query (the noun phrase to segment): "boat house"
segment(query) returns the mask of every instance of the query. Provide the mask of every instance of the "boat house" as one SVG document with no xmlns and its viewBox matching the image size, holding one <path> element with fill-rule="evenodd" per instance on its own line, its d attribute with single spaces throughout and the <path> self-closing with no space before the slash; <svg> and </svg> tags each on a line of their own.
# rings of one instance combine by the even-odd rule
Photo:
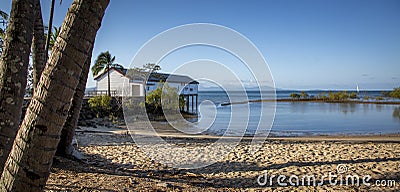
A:
<svg viewBox="0 0 400 192">
<path fill-rule="evenodd" d="M 150 74 L 147 81 L 140 78 L 134 78 L 128 75 L 127 76 L 128 70 L 126 69 L 109 68 L 110 88 L 111 96 L 120 97 L 124 96 L 137 97 L 145 97 L 149 93 L 165 82 L 168 82 L 169 87 L 175 87 L 179 95 L 182 95 L 185 99 L 185 108 L 183 111 L 197 114 L 198 108 L 198 85 L 199 83 L 188 76 L 155 72 Z M 108 85 L 108 75 L 107 70 L 93 78 L 96 82 L 96 89 L 86 93 L 88 96 L 103 95 L 107 95 Z"/>
</svg>

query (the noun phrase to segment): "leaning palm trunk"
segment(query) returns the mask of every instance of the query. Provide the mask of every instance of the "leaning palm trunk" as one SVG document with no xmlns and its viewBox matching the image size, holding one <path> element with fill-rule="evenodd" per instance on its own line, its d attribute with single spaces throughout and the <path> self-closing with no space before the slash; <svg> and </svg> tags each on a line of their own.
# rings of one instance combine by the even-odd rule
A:
<svg viewBox="0 0 400 192">
<path fill-rule="evenodd" d="M 45 51 L 45 44 L 44 29 L 42 16 L 41 9 L 40 0 L 35 0 L 34 23 L 33 35 L 32 46 L 32 50 L 33 72 L 33 85 L 32 83 L 33 90 L 35 90 L 41 74 L 44 68 L 47 59 L 47 55 Z"/>
<path fill-rule="evenodd" d="M 6 33 L 6 37 L 4 41 L 4 47 L 0 62 L 0 171 L 2 171 L 5 162 L 12 146 L 17 130 L 18 130 L 27 80 L 27 73 L 29 60 L 30 48 L 32 40 L 33 22 L 33 9 L 32 9 L 34 0 L 13 0 L 9 23 Z"/>
<path fill-rule="evenodd" d="M 80 76 L 79 82 L 74 94 L 69 112 L 68 111 L 68 116 L 66 121 L 61 132 L 61 137 L 60 141 L 58 145 L 57 154 L 64 156 L 73 156 L 76 158 L 80 158 L 77 154 L 74 147 L 72 146 L 72 142 L 75 134 L 75 130 L 77 126 L 79 118 L 81 108 L 85 92 L 85 89 L 91 62 L 91 50 L 87 59 L 83 68 L 82 67 L 82 72 Z"/>
<path fill-rule="evenodd" d="M 6 162 L 5 167 L 0 179 L 0 191 L 42 191 L 44 188 L 49 175 L 53 157 L 57 148 L 61 131 L 67 117 L 74 91 L 78 84 L 81 72 L 90 50 L 94 43 L 95 36 L 100 26 L 106 8 L 110 0 L 74 0 L 68 12 L 48 62 L 41 76 L 36 90 L 28 108 L 24 119 L 21 125 L 9 156 Z"/>
</svg>

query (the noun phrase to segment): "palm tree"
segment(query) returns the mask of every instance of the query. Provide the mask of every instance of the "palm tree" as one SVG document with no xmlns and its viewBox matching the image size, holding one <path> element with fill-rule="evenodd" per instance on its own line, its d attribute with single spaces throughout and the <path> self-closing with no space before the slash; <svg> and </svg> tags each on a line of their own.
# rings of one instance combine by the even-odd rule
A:
<svg viewBox="0 0 400 192">
<path fill-rule="evenodd" d="M 51 1 L 50 12 L 49 20 L 48 27 L 49 25 L 47 36 L 46 34 L 46 38 L 45 51 L 47 55 L 48 53 L 48 51 L 53 47 L 55 40 L 55 39 L 58 35 L 59 28 L 55 28 L 54 26 L 55 32 L 54 34 L 52 31 L 52 30 L 51 26 L 53 25 L 54 9 L 55 4 L 55 0 L 53 0 Z M 62 4 L 62 0 L 60 0 L 60 5 Z"/>
<path fill-rule="evenodd" d="M 1 56 L 0 65 L 0 137 L 0 170 L 2 170 L 11 148 L 19 126 L 20 119 L 27 81 L 27 75 L 30 51 L 31 47 L 33 28 L 33 12 L 32 8 L 34 4 L 34 0 L 13 0 L 11 10 L 9 23 L 7 28 L 4 49 Z"/>
<path fill-rule="evenodd" d="M 1 23 L 3 27 L 5 27 L 7 23 L 8 18 L 8 14 L 5 12 L 1 10 L 0 11 L 0 25 Z M 4 28 L 0 28 L 0 37 L 4 39 L 5 35 L 5 30 Z"/>
<path fill-rule="evenodd" d="M 0 11 L 0 23 L 2 26 L 0 29 L 0 54 L 1 56 L 3 44 L 3 40 L 5 39 L 5 30 L 7 25 L 8 15 L 8 14 L 1 10 Z"/>
<path fill-rule="evenodd" d="M 0 11 L 1 22 L 0 23 L 4 25 L 6 22 L 7 19 L 8 21 L 8 14 L 5 12 L 1 10 Z"/>
<path fill-rule="evenodd" d="M 79 117 L 82 104 L 85 93 L 86 84 L 90 66 L 91 62 L 92 52 L 93 46 L 89 52 L 89 55 L 82 70 L 82 72 L 80 76 L 78 85 L 75 91 L 68 114 L 68 118 L 63 126 L 61 133 L 60 141 L 57 148 L 57 154 L 63 156 L 77 158 L 79 159 L 80 152 L 79 154 L 72 145 L 72 141 L 74 137 L 76 128 L 78 124 Z"/>
<path fill-rule="evenodd" d="M 49 46 L 50 49 L 52 49 L 56 41 L 56 39 L 58 36 L 60 31 L 60 27 L 54 27 L 53 25 L 54 32 L 51 33 L 50 41 Z"/>
<path fill-rule="evenodd" d="M 49 44 L 48 47 L 50 52 L 53 47 L 55 43 L 56 39 L 58 36 L 60 31 L 60 27 L 57 27 L 53 26 L 53 30 L 51 31 L 50 36 Z M 47 39 L 48 34 L 45 34 L 45 38 Z M 47 26 L 46 28 L 48 28 Z"/>
<path fill-rule="evenodd" d="M 106 9 L 110 0 L 74 0 L 68 12 L 61 28 L 60 37 L 56 42 L 55 46 L 59 48 L 52 51 L 48 64 L 44 70 L 35 92 L 30 103 L 18 132 L 8 159 L 7 160 L 0 179 L 0 191 L 43 191 L 50 172 L 53 157 L 57 148 L 62 127 L 66 121 L 72 98 L 79 81 L 86 60 L 92 47 Z M 29 0 L 15 0 L 13 1 L 26 3 Z M 81 39 L 85 39 L 85 43 L 81 43 Z M 90 66 L 86 66 L 88 71 Z"/>
<path fill-rule="evenodd" d="M 55 0 L 52 0 L 51 3 L 50 10 L 50 14 L 48 26 L 49 27 L 48 29 L 48 33 L 46 38 L 45 51 L 46 55 L 48 53 L 50 45 L 50 39 L 52 32 L 53 19 L 54 13 L 54 8 Z"/>
<path fill-rule="evenodd" d="M 94 65 L 91 69 L 93 74 L 93 76 L 97 76 L 101 71 L 107 71 L 108 79 L 108 96 L 111 96 L 110 87 L 110 75 L 109 71 L 111 67 L 112 68 L 123 69 L 124 67 L 122 65 L 115 63 L 115 55 L 113 58 L 111 55 L 109 52 L 110 51 L 108 51 L 100 53 L 96 60 Z"/>
<path fill-rule="evenodd" d="M 32 83 L 33 91 L 34 91 L 36 87 L 47 60 L 47 55 L 45 51 L 45 43 L 44 28 L 42 15 L 41 11 L 41 7 L 40 0 L 35 0 L 34 22 L 33 34 L 32 47 L 32 60 L 33 72 Z"/>
</svg>

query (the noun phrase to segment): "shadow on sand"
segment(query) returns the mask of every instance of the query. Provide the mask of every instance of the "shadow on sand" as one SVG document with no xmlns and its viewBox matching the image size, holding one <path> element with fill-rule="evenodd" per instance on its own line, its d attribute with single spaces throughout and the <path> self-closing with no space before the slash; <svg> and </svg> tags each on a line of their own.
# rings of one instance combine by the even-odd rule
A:
<svg viewBox="0 0 400 192">
<path fill-rule="evenodd" d="M 279 169 L 294 166 L 299 167 L 312 166 L 333 165 L 344 164 L 367 163 L 371 162 L 375 163 L 391 161 L 400 161 L 400 158 L 368 158 L 353 160 L 321 161 L 315 162 L 301 162 L 297 161 L 278 164 L 274 164 L 266 166 L 261 166 L 254 163 L 228 161 L 218 162 L 204 168 L 187 170 L 162 167 L 157 167 L 153 169 L 127 169 L 121 164 L 112 162 L 112 160 L 103 157 L 99 155 L 88 155 L 90 160 L 84 162 L 74 161 L 60 157 L 56 157 L 53 165 L 52 172 L 56 172 L 58 170 L 67 170 L 76 173 L 90 173 L 110 175 L 125 176 L 135 178 L 143 178 L 162 182 L 181 183 L 191 186 L 202 187 L 225 188 L 239 188 L 241 189 L 263 187 L 257 184 L 257 177 L 247 177 L 239 175 L 233 178 L 225 178 L 216 176 L 212 178 L 203 176 L 206 174 L 217 174 L 221 173 L 226 174 L 233 172 L 253 171 L 260 172 L 267 170 Z M 381 178 L 374 178 L 371 181 L 379 179 L 394 179 L 398 180 L 400 177 L 400 173 L 391 173 L 381 176 Z M 62 186 L 73 190 L 77 187 L 72 185 L 70 186 Z M 49 184 L 47 188 L 57 187 L 57 184 Z M 86 190 L 101 190 L 97 188 L 86 188 Z M 114 191 L 116 190 L 111 188 L 109 189 L 100 189 L 107 191 Z M 271 187 L 277 187 L 278 185 L 275 181 Z M 180 186 L 173 186 L 176 190 Z M 309 173 L 312 174 L 320 174 L 318 173 Z"/>
</svg>

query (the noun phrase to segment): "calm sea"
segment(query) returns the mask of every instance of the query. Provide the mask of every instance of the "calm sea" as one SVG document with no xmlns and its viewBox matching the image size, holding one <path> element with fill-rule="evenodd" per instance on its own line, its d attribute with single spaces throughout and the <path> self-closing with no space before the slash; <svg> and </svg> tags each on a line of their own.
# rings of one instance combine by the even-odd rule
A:
<svg viewBox="0 0 400 192">
<path fill-rule="evenodd" d="M 400 133 L 400 105 L 372 104 L 339 103 L 301 102 L 277 102 L 275 117 L 270 135 L 283 136 L 325 135 L 358 135 L 381 134 Z M 210 128 L 202 134 L 220 135 L 224 134 L 229 135 L 243 135 L 243 130 L 233 128 L 227 129 L 231 120 L 232 110 L 232 106 L 222 106 L 219 104 L 229 102 L 228 96 L 220 91 L 199 92 L 199 103 L 207 100 L 212 102 L 216 105 L 204 104 L 200 106 L 200 120 L 208 115 L 210 110 L 216 110 L 215 119 Z M 250 115 L 243 114 L 238 115 L 244 117 L 243 121 L 249 120 L 245 131 L 245 135 L 261 135 L 268 134 L 268 126 L 258 127 L 260 131 L 256 133 L 257 128 L 261 114 L 261 103 L 255 102 L 249 103 Z M 375 97 L 381 95 L 381 91 L 361 91 L 358 96 L 365 97 Z M 260 93 L 255 91 L 247 91 L 248 100 L 255 100 L 260 99 Z M 277 98 L 288 98 L 293 91 L 277 91 Z M 307 94 L 316 96 L 325 91 L 307 91 Z M 238 104 L 234 107 L 247 107 L 247 104 Z"/>
</svg>

